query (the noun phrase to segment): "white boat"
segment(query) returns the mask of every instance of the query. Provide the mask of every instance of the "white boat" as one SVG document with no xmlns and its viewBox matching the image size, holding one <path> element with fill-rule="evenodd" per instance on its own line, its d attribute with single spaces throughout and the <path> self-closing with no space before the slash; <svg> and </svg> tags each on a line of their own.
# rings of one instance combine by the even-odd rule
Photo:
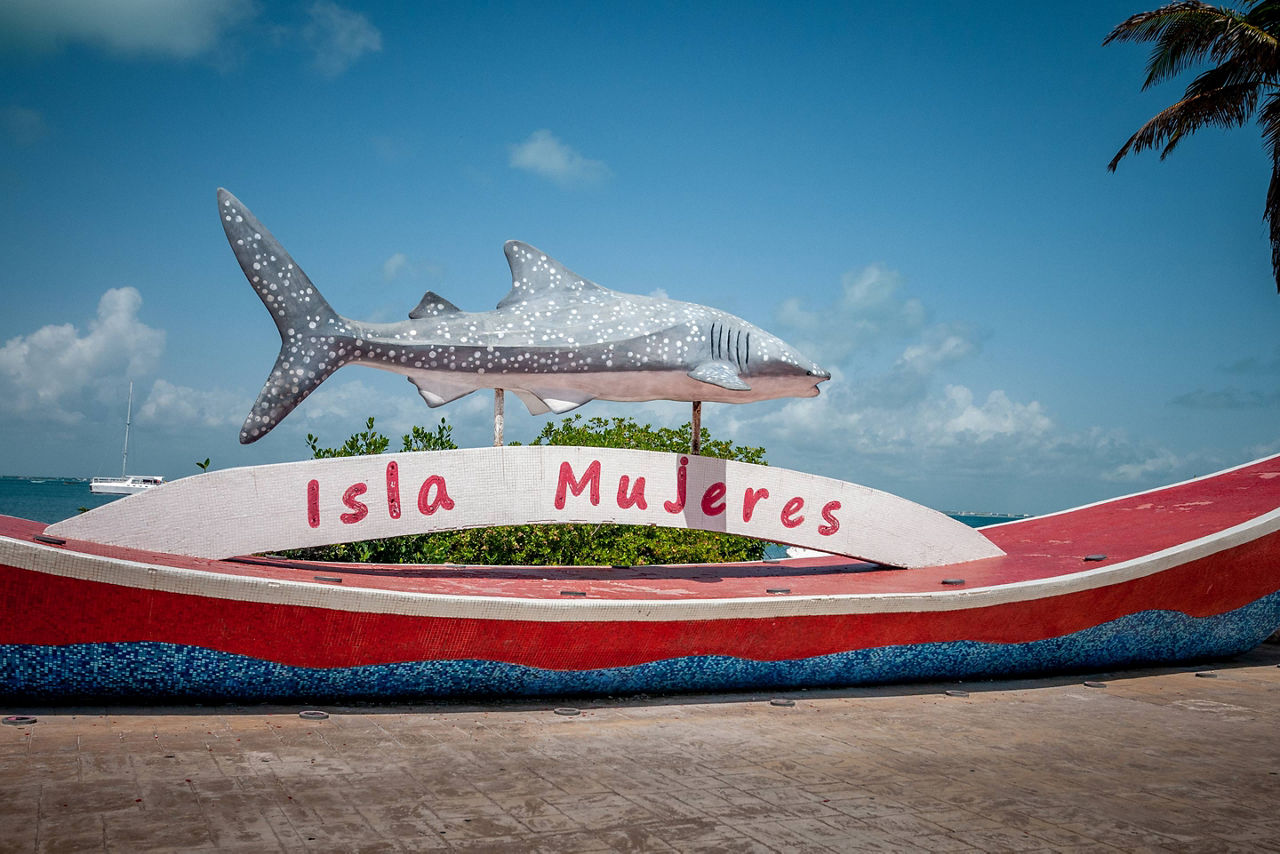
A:
<svg viewBox="0 0 1280 854">
<path fill-rule="evenodd" d="M 130 381 L 122 459 L 122 474 L 118 477 L 93 477 L 90 483 L 90 489 L 92 494 L 124 495 L 138 493 L 162 484 L 164 480 L 162 476 L 139 475 L 127 475 L 127 461 L 131 414 L 133 384 Z"/>
<path fill-rule="evenodd" d="M 165 480 L 161 476 L 127 475 L 119 477 L 93 477 L 90 483 L 91 492 L 95 494 L 131 494 L 140 492 L 153 487 L 161 485 Z"/>
</svg>

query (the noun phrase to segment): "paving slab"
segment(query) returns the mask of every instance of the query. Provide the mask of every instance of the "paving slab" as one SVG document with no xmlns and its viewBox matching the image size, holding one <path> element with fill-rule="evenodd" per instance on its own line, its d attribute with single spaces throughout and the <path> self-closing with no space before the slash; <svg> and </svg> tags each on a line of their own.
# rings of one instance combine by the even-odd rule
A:
<svg viewBox="0 0 1280 854">
<path fill-rule="evenodd" d="M 762 851 L 1280 851 L 1280 645 L 1267 644 L 1233 661 L 1023 680 L 757 693 L 325 707 L 327 720 L 300 719 L 304 706 L 33 706 L 0 701 L 0 715 L 33 715 L 35 724 L 0 727 L 0 852 L 55 852 Z"/>
</svg>

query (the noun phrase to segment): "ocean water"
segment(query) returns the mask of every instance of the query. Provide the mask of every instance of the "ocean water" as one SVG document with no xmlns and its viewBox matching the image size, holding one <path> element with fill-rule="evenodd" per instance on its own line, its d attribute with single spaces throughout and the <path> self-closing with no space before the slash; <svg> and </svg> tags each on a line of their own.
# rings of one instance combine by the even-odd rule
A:
<svg viewBox="0 0 1280 854">
<path fill-rule="evenodd" d="M 0 515 L 13 516 L 51 524 L 75 516 L 83 509 L 91 509 L 122 497 L 91 494 L 89 481 L 59 478 L 28 478 L 4 476 L 0 478 Z"/>
<path fill-rule="evenodd" d="M 0 515 L 13 516 L 51 524 L 76 515 L 84 510 L 100 506 L 124 496 L 101 496 L 90 493 L 89 481 L 58 478 L 36 478 L 0 476 Z M 1023 517 L 1007 515 L 989 515 L 969 513 L 948 514 L 974 528 L 1004 522 Z M 775 556 L 781 555 L 783 550 L 779 547 Z"/>
<path fill-rule="evenodd" d="M 1029 517 L 1025 515 L 1013 514 L 985 514 L 963 513 L 948 513 L 951 517 L 960 521 L 971 527 L 977 528 L 1009 522 Z"/>
</svg>

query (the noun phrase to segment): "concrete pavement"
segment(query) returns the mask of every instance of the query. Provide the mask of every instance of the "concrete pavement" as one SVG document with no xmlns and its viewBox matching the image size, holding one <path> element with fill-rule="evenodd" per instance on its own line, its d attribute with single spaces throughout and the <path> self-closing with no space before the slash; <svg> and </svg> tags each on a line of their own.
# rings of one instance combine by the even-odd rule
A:
<svg viewBox="0 0 1280 854">
<path fill-rule="evenodd" d="M 327 720 L 300 719 L 307 706 L 38 708 L 0 700 L 0 716 L 34 715 L 36 724 L 0 727 L 0 852 L 551 851 L 1280 851 L 1280 646 L 1266 645 L 1232 662 L 1029 680 L 795 692 L 396 706 L 323 706 Z"/>
</svg>

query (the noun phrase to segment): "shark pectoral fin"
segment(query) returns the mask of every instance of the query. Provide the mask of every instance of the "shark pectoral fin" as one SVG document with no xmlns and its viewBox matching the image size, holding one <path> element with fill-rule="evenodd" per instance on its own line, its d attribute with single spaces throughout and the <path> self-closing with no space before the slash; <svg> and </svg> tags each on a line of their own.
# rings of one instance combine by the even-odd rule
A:
<svg viewBox="0 0 1280 854">
<path fill-rule="evenodd" d="M 461 312 L 459 308 L 448 300 L 429 290 L 424 295 L 419 303 L 409 314 L 409 319 L 417 319 Z"/>
<path fill-rule="evenodd" d="M 438 407 L 460 398 L 476 390 L 475 387 L 436 379 L 419 379 L 409 375 L 408 380 L 415 385 L 425 402 L 432 408 Z"/>
<path fill-rule="evenodd" d="M 550 407 L 540 398 L 530 392 L 518 389 L 512 389 L 513 393 L 523 402 L 531 415 L 541 415 L 551 411 Z"/>
<path fill-rule="evenodd" d="M 534 415 L 543 414 L 549 411 L 559 415 L 572 410 L 594 399 L 593 395 L 568 389 L 541 390 L 535 389 L 518 389 L 516 393 Z M 531 405 L 530 397 L 537 405 Z"/>
<path fill-rule="evenodd" d="M 688 372 L 688 376 L 698 381 L 718 386 L 728 390 L 743 391 L 749 391 L 750 387 L 740 376 L 736 367 L 724 361 L 708 361 L 700 364 Z"/>
</svg>

